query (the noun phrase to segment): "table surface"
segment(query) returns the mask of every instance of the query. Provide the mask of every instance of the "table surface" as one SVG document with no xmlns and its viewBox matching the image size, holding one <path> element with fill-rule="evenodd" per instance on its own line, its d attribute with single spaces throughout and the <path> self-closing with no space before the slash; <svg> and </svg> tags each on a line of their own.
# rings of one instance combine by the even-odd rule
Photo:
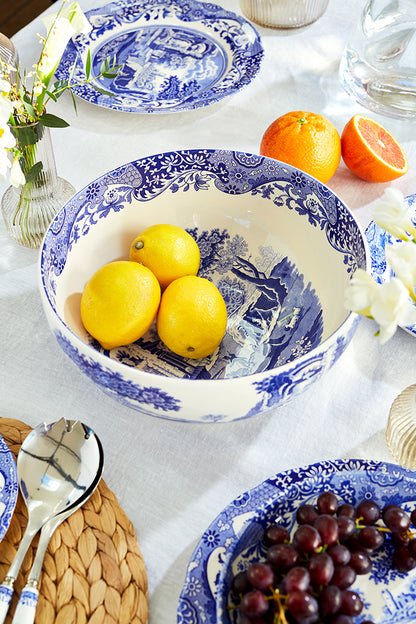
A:
<svg viewBox="0 0 416 624">
<path fill-rule="evenodd" d="M 99 434 L 106 455 L 104 478 L 134 524 L 148 570 L 150 593 L 150 624 L 171 624 L 175 619 L 179 593 L 183 585 L 187 564 L 202 533 L 230 501 L 275 473 L 328 459 L 361 458 L 394 461 L 385 443 L 385 429 L 392 401 L 404 388 L 416 382 L 416 341 L 402 329 L 382 347 L 374 337 L 375 323 L 363 318 L 351 343 L 331 370 L 301 395 L 273 413 L 236 423 L 200 425 L 166 421 L 143 415 L 119 404 L 96 388 L 63 353 L 50 332 L 41 305 L 37 282 L 38 251 L 24 248 L 9 240 L 2 219 L 0 225 L 0 337 L 2 354 L 0 384 L 0 416 L 19 419 L 33 426 L 63 417 L 83 419 Z M 290 32 L 257 27 L 266 51 L 259 75 L 246 88 L 219 103 L 191 112 L 159 115 L 138 115 L 106 110 L 79 99 L 76 115 L 68 93 L 50 107 L 50 111 L 70 121 L 70 128 L 52 130 L 58 173 L 80 189 L 98 176 L 126 162 L 155 153 L 186 148 L 226 148 L 258 153 L 262 133 L 275 118 L 289 110 L 308 110 L 328 116 L 340 132 L 353 114 L 362 112 L 382 121 L 403 144 L 410 162 L 409 172 L 391 185 L 406 194 L 416 193 L 416 124 L 378 117 L 359 106 L 343 91 L 338 79 L 338 65 L 348 34 L 359 15 L 362 0 L 332 1 L 323 17 L 311 26 Z M 383 194 L 387 184 L 371 184 L 354 177 L 342 163 L 328 184 L 354 212 L 364 228 L 370 221 L 372 203 Z M 45 31 L 39 18 L 12 37 L 24 67 L 29 68 L 37 59 L 40 49 L 36 35 Z M 105 0 L 78 0 L 84 11 L 105 4 Z M 221 0 L 223 6 L 240 14 L 237 0 Z M 0 197 L 7 187 L 0 185 Z"/>
</svg>

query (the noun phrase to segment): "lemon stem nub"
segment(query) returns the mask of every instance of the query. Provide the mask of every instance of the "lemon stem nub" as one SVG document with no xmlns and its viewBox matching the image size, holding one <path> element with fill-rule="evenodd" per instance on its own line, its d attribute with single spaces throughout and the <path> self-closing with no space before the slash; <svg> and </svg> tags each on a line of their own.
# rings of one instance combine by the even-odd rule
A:
<svg viewBox="0 0 416 624">
<path fill-rule="evenodd" d="M 194 347 L 190 346 L 188 346 L 187 349 L 188 352 L 193 352 L 195 350 Z"/>
<path fill-rule="evenodd" d="M 138 250 L 142 249 L 144 247 L 144 243 L 140 240 L 136 242 L 135 247 Z"/>
</svg>

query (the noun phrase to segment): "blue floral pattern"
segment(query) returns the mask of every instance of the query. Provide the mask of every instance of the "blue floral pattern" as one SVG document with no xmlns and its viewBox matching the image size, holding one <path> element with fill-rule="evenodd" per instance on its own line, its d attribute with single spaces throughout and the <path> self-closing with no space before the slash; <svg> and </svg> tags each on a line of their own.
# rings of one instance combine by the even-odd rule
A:
<svg viewBox="0 0 416 624">
<path fill-rule="evenodd" d="M 16 503 L 18 491 L 18 483 L 16 463 L 13 455 L 10 449 L 2 437 L 0 435 L 0 541 L 4 536 L 9 526 Z"/>
<path fill-rule="evenodd" d="M 390 280 L 394 274 L 386 261 L 385 250 L 388 245 L 393 245 L 400 244 L 401 241 L 395 238 L 376 225 L 375 221 L 371 221 L 365 232 L 370 251 L 371 263 L 371 273 L 374 279 L 380 284 Z M 415 206 L 415 213 L 413 221 L 416 225 L 416 194 L 404 198 L 409 207 Z M 410 333 L 416 335 L 416 325 L 404 327 Z"/>
<path fill-rule="evenodd" d="M 115 110 L 144 113 L 159 113 L 190 110 L 216 102 L 246 86 L 258 73 L 263 55 L 263 50 L 259 35 L 246 19 L 216 5 L 195 0 L 124 0 L 85 12 L 93 30 L 87 35 L 79 35 L 67 45 L 56 74 L 59 79 L 68 79 L 73 71 L 74 93 L 89 102 Z M 87 51 L 92 55 L 91 71 L 94 76 L 99 75 L 102 62 L 108 57 L 114 58 L 121 67 L 115 79 L 103 78 L 95 81 L 98 91 L 90 84 L 76 84 L 86 80 Z"/>
<path fill-rule="evenodd" d="M 251 561 L 264 559 L 265 551 L 261 539 L 265 527 L 272 522 L 282 522 L 290 531 L 294 528 L 296 508 L 303 503 L 314 503 L 320 492 L 330 489 L 343 501 L 356 504 L 369 495 L 381 504 L 395 502 L 412 510 L 416 505 L 416 473 L 389 463 L 353 459 L 328 461 L 275 475 L 239 497 L 227 506 L 211 524 L 203 535 L 190 560 L 184 586 L 179 599 L 177 624 L 233 624 L 237 621 L 233 615 L 233 611 L 226 608 L 230 603 L 230 583 L 236 572 L 246 569 Z M 416 621 L 416 570 L 404 576 L 391 567 L 391 550 L 388 543 L 373 559 L 374 565 L 371 574 L 358 579 L 352 588 L 363 597 L 365 608 L 361 616 L 356 619 L 356 624 L 366 619 L 370 619 L 378 624 L 409 624 Z M 215 550 L 206 542 L 205 535 L 215 535 L 220 537 Z M 241 500 L 247 501 L 245 505 L 241 506 Z"/>
<path fill-rule="evenodd" d="M 295 213 L 323 235 L 336 253 L 340 254 L 347 276 L 366 264 L 365 246 L 357 223 L 342 202 L 318 181 L 277 161 L 246 153 L 217 150 L 186 150 L 155 155 L 126 164 L 94 181 L 75 195 L 62 209 L 50 226 L 41 249 L 41 283 L 46 307 L 54 316 L 53 330 L 62 348 L 85 374 L 110 395 L 142 412 L 174 419 L 186 419 L 182 398 L 164 390 L 161 376 L 176 377 L 187 380 L 230 380 L 243 376 L 253 376 L 248 383 L 249 400 L 239 418 L 252 416 L 273 408 L 300 392 L 325 373 L 346 348 L 356 328 L 358 317 L 350 316 L 334 335 L 323 340 L 323 313 L 318 294 L 288 255 L 282 253 L 272 239 L 268 244 L 262 233 L 255 248 L 245 237 L 244 230 L 235 231 L 227 227 L 204 228 L 196 225 L 188 229 L 201 250 L 200 275 L 209 278 L 217 285 L 226 302 L 229 321 L 224 339 L 214 354 L 201 360 L 184 359 L 169 352 L 159 339 L 154 325 L 138 342 L 107 352 L 90 337 L 88 355 L 62 321 L 57 310 L 57 285 L 66 268 L 68 258 L 91 231 L 104 220 L 134 206 L 134 210 L 164 195 L 218 193 L 265 199 L 271 210 L 282 209 Z M 230 413 L 222 409 L 217 411 L 209 410 L 197 419 L 205 422 L 229 421 Z M 151 374 L 145 384 L 134 382 L 130 372 L 136 370 Z M 97 361 L 94 351 L 105 357 Z"/>
</svg>

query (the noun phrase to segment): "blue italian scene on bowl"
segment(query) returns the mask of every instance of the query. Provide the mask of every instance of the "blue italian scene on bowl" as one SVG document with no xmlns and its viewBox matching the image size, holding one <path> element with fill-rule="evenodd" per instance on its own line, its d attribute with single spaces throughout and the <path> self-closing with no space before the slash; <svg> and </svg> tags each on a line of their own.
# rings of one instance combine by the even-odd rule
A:
<svg viewBox="0 0 416 624">
<path fill-rule="evenodd" d="M 331 190 L 306 174 L 272 159 L 235 151 L 202 149 L 157 154 L 123 165 L 92 182 L 76 194 L 56 216 L 44 238 L 40 258 L 40 291 L 48 322 L 60 346 L 86 376 L 108 394 L 144 414 L 189 422 L 224 422 L 253 416 L 276 408 L 320 378 L 345 350 L 356 328 L 358 317 L 344 309 L 344 291 L 356 267 L 367 268 L 366 238 L 351 212 Z M 209 357 L 199 360 L 185 359 L 170 352 L 159 339 L 154 325 L 138 342 L 107 352 L 86 333 L 80 317 L 80 299 L 86 283 L 96 270 L 108 262 L 128 258 L 130 243 L 144 228 L 157 223 L 171 223 L 186 229 L 197 241 L 202 256 L 199 274 L 217 285 L 227 304 L 228 321 L 226 333 L 218 349 Z"/>
</svg>

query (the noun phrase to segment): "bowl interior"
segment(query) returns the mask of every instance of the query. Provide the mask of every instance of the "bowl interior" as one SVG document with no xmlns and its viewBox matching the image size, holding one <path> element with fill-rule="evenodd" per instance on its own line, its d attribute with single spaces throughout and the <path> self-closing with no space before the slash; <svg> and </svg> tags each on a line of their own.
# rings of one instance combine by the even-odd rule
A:
<svg viewBox="0 0 416 624">
<path fill-rule="evenodd" d="M 183 164 L 167 182 L 159 181 L 157 191 L 150 194 L 143 193 L 143 161 L 132 163 L 92 183 L 76 195 L 65 208 L 65 216 L 58 216 L 45 240 L 43 258 L 49 246 L 56 255 L 57 235 L 62 219 L 71 223 L 60 243 L 64 258 L 58 275 L 55 267 L 43 266 L 43 283 L 50 305 L 64 324 L 83 341 L 103 352 L 102 347 L 86 333 L 80 318 L 80 299 L 86 283 L 96 270 L 109 261 L 127 259 L 131 242 L 143 228 L 156 223 L 172 223 L 187 229 L 198 243 L 201 253 L 200 275 L 208 278 L 218 286 L 226 301 L 228 316 L 226 335 L 216 352 L 203 360 L 189 360 L 174 355 L 159 340 L 154 326 L 136 343 L 104 353 L 120 362 L 152 373 L 187 378 L 229 378 L 261 372 L 284 364 L 310 351 L 336 331 L 349 315 L 343 306 L 344 292 L 352 270 L 365 260 L 364 243 L 357 225 L 347 210 L 329 190 L 310 178 L 280 164 L 256 157 L 260 175 L 268 164 L 268 178 L 256 186 L 247 183 L 252 172 L 237 162 L 232 163 L 233 184 L 219 184 L 215 176 L 195 171 L 195 162 Z M 153 184 L 159 169 L 154 165 L 151 173 Z M 226 156 L 232 161 L 236 154 Z"/>
</svg>

